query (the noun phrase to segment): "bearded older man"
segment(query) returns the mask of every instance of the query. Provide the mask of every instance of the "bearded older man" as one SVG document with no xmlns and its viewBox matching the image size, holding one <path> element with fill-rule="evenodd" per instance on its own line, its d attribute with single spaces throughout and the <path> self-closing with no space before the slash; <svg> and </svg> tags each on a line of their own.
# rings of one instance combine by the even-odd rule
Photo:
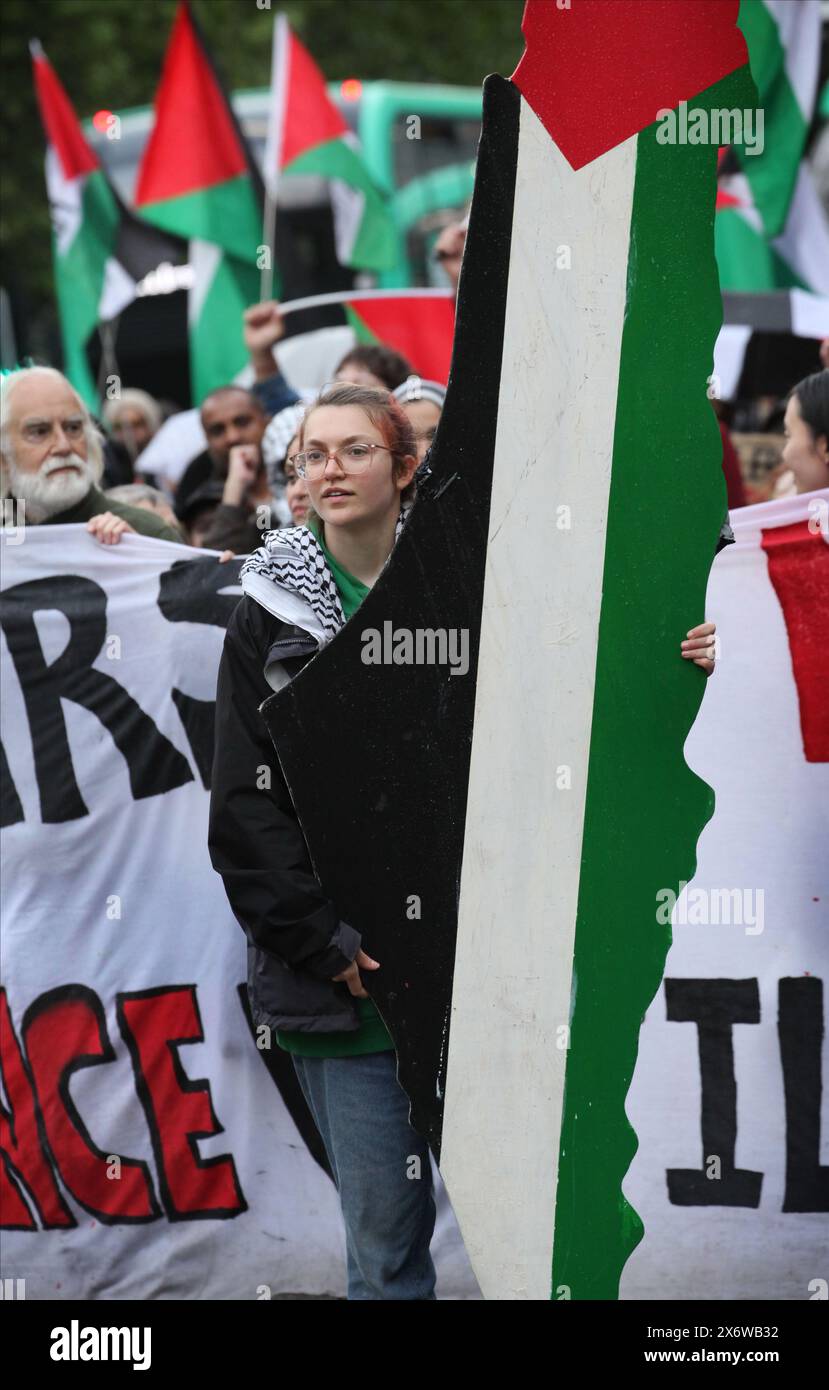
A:
<svg viewBox="0 0 829 1390">
<path fill-rule="evenodd" d="M 14 524 L 67 524 L 87 522 L 87 529 L 105 544 L 117 543 L 126 530 L 169 541 L 182 542 L 182 536 L 158 516 L 142 508 L 132 507 L 107 498 L 98 485 L 104 472 L 101 437 L 88 410 L 66 378 L 53 367 L 34 366 L 9 373 L 0 380 L 0 496 L 23 502 L 23 513 Z"/>
</svg>

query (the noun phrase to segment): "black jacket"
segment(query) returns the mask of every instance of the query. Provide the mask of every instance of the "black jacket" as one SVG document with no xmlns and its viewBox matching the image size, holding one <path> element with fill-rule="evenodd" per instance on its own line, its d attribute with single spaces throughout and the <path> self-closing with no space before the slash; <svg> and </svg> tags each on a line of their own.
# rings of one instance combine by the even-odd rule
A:
<svg viewBox="0 0 829 1390">
<path fill-rule="evenodd" d="M 248 991 L 255 1024 L 310 1033 L 358 1030 L 357 1007 L 345 983 L 332 983 L 332 977 L 347 968 L 360 948 L 360 933 L 341 920 L 313 874 L 307 849 L 274 747 L 259 711 L 263 702 L 301 669 L 318 648 L 316 637 L 273 616 L 246 594 L 236 606 L 227 628 L 218 677 L 208 843 L 212 866 L 221 875 L 232 910 L 248 938 Z M 272 684 L 264 675 L 267 664 Z"/>
</svg>

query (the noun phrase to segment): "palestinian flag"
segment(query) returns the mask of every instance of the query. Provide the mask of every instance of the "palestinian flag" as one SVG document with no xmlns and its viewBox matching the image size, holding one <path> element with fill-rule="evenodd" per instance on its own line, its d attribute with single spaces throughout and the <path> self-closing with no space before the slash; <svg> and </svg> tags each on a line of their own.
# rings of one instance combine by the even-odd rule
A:
<svg viewBox="0 0 829 1390">
<path fill-rule="evenodd" d="M 612 1299 L 643 1226 L 621 1190 L 637 1141 L 624 1112 L 642 1022 L 662 979 L 670 932 L 656 917 L 661 887 L 692 878 L 697 839 L 712 810 L 712 791 L 688 770 L 682 750 L 706 688 L 702 671 L 680 657 L 680 638 L 704 618 L 706 586 L 726 505 L 720 434 L 705 393 L 721 311 L 712 233 L 717 146 L 659 143 L 656 114 L 686 101 L 703 110 L 750 106 L 753 94 L 736 0 L 626 0 L 571 7 L 530 0 L 525 13 L 526 52 L 512 80 L 488 78 L 447 400 L 432 450 L 432 468 L 389 562 L 355 616 L 299 676 L 261 704 L 324 890 L 382 968 L 362 977 L 396 1042 L 399 1079 L 411 1098 L 411 1123 L 431 1141 L 484 1296 L 491 1299 Z M 348 801 L 350 815 L 331 819 L 330 808 Z"/>
<path fill-rule="evenodd" d="M 135 297 L 137 282 L 164 261 L 180 259 L 178 244 L 140 223 L 123 206 L 86 139 L 66 92 L 37 40 L 30 44 L 36 94 L 47 142 L 46 182 L 52 220 L 56 290 L 60 317 L 65 373 L 91 410 L 98 408 L 99 398 L 86 355 L 87 341 L 98 324 L 114 319 Z"/>
<path fill-rule="evenodd" d="M 821 39 L 820 0 L 741 0 L 739 24 L 748 45 L 751 70 L 758 92 L 758 105 L 764 112 L 764 140 L 761 152 L 752 154 L 745 144 L 733 146 L 751 189 L 753 203 L 768 238 L 780 235 L 784 230 L 817 97 Z"/>
<path fill-rule="evenodd" d="M 454 330 L 455 306 L 452 291 L 421 289 L 406 290 L 377 290 L 329 293 L 286 302 L 280 306 L 283 316 L 329 306 L 339 309 L 339 320 L 351 328 L 354 344 L 382 344 L 402 354 L 411 364 L 414 372 L 424 378 L 444 384 L 448 381 Z M 288 338 L 280 347 L 280 359 L 287 361 L 296 338 Z M 344 356 L 347 349 L 338 337 L 338 361 Z M 323 380 L 332 374 L 337 363 L 332 363 L 332 372 L 323 374 Z"/>
<path fill-rule="evenodd" d="M 758 103 L 764 112 L 764 145 L 761 153 L 747 154 L 745 145 L 731 146 L 732 156 L 722 163 L 715 224 L 716 253 L 723 290 L 739 292 L 761 292 L 795 287 L 825 294 L 829 291 L 829 224 L 809 165 L 802 155 L 817 96 L 821 28 L 819 0 L 742 0 L 739 23 L 748 45 L 751 69 L 758 89 Z"/>
<path fill-rule="evenodd" d="M 765 292 L 779 289 L 798 288 L 826 295 L 829 291 L 829 224 L 808 161 L 802 160 L 782 232 L 774 237 L 767 237 L 760 213 L 754 202 L 752 187 L 744 173 L 721 174 L 716 207 L 715 230 L 716 256 L 723 290 L 739 292 Z"/>
<path fill-rule="evenodd" d="M 270 110 L 265 159 L 265 177 L 271 197 L 276 200 L 279 178 L 284 174 L 312 174 L 329 180 L 334 214 L 337 255 L 342 265 L 378 272 L 392 268 L 397 258 L 397 235 L 387 201 L 370 176 L 355 137 L 328 95 L 323 74 L 290 28 L 284 15 L 277 15 L 274 27 Z"/>
<path fill-rule="evenodd" d="M 190 292 L 189 329 L 192 392 L 197 405 L 210 390 L 231 381 L 247 362 L 242 329 L 242 312 L 259 298 L 258 254 L 261 242 L 261 203 L 259 179 L 227 96 L 215 71 L 202 35 L 185 0 L 178 6 L 155 103 L 155 122 L 140 165 L 135 202 L 143 218 L 189 240 L 195 283 Z"/>
</svg>

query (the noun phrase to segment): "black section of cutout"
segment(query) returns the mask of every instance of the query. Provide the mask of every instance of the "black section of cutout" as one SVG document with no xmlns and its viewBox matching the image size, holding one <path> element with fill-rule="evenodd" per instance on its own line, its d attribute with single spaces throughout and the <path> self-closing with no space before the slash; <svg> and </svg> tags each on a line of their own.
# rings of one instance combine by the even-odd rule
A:
<svg viewBox="0 0 829 1390">
<path fill-rule="evenodd" d="M 485 81 L 483 122 L 469 232 L 460 287 L 453 361 L 445 407 L 431 452 L 431 469 L 388 567 L 351 622 L 289 685 L 263 702 L 262 709 L 306 837 L 315 872 L 343 918 L 361 932 L 365 949 L 381 962 L 381 969 L 363 976 L 396 1042 L 399 1080 L 412 1101 L 411 1121 L 439 1159 L 476 677 L 511 240 L 520 106 L 520 94 L 511 83 L 495 75 Z M 400 630 L 441 630 L 468 635 L 468 672 L 452 675 L 451 664 L 366 664 L 363 633 Z"/>
</svg>

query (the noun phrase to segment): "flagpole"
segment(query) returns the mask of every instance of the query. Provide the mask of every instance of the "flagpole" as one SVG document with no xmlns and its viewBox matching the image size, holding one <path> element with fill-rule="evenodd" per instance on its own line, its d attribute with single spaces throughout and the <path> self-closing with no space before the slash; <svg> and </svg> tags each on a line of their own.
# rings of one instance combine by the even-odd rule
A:
<svg viewBox="0 0 829 1390">
<path fill-rule="evenodd" d="M 115 351 L 115 344 L 120 318 L 120 313 L 110 320 L 98 324 L 98 334 L 101 346 L 101 356 L 99 365 L 97 387 L 100 401 L 106 400 L 105 389 L 106 379 L 111 375 L 117 378 L 120 393 L 120 372 Z"/>
<path fill-rule="evenodd" d="M 263 228 L 263 244 L 267 246 L 269 252 L 266 264 L 262 267 L 260 283 L 260 297 L 263 301 L 272 298 L 274 276 L 276 209 L 282 139 L 282 123 L 283 115 L 280 104 L 284 99 L 285 73 L 288 44 L 287 22 L 284 15 L 278 14 L 274 17 L 272 48 L 270 100 L 264 158 L 264 184 L 265 194 Z"/>
<path fill-rule="evenodd" d="M 262 237 L 263 244 L 268 250 L 268 255 L 261 269 L 260 284 L 260 300 L 265 301 L 271 299 L 273 291 L 275 248 L 276 199 L 275 192 L 271 192 L 269 181 L 265 179 L 265 196 Z"/>
<path fill-rule="evenodd" d="M 413 299 L 449 300 L 454 302 L 455 296 L 451 289 L 423 287 L 414 288 L 384 288 L 364 290 L 346 290 L 323 293 L 286 302 L 280 304 L 280 314 L 287 315 L 307 309 L 339 304 L 362 301 L 381 300 L 390 298 Z"/>
</svg>

